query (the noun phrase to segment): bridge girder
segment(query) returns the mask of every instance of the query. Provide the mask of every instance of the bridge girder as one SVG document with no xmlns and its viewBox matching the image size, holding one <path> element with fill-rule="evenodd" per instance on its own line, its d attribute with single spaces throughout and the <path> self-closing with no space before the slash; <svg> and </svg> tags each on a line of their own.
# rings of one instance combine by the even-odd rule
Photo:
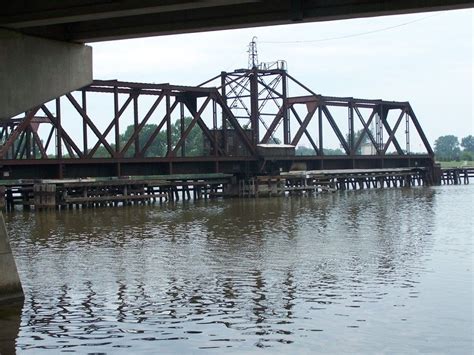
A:
<svg viewBox="0 0 474 355">
<path fill-rule="evenodd" d="M 26 0 L 21 2 L 13 1 L 3 3 L 0 8 L 0 27 L 12 29 L 26 34 L 65 41 L 80 42 L 89 42 L 138 37 L 184 33 L 304 22 L 323 21 L 365 17 L 467 8 L 472 7 L 472 0 L 339 0 L 324 1 L 316 0 L 154 0 L 127 0 L 123 1 L 89 0 L 60 0 L 40 1 Z"/>
</svg>

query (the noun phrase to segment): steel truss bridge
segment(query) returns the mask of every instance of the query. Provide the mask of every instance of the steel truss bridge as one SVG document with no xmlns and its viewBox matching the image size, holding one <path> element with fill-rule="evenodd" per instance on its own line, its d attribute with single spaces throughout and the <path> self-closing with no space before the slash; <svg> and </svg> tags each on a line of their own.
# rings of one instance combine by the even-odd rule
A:
<svg viewBox="0 0 474 355">
<path fill-rule="evenodd" d="M 224 72 L 198 86 L 178 86 L 174 85 L 95 80 L 91 85 L 65 95 L 26 112 L 24 116 L 0 121 L 0 171 L 2 179 L 60 178 L 113 176 L 214 173 L 230 173 L 240 176 L 274 174 L 280 171 L 331 169 L 360 169 L 414 167 L 432 168 L 434 163 L 432 149 L 409 102 L 400 102 L 324 96 L 316 93 L 289 74 L 283 60 L 249 69 Z M 411 152 L 411 142 L 415 136 L 423 152 Z M 294 146 L 306 146 L 305 155 L 294 155 Z M 294 91 L 298 96 L 290 96 Z"/>
</svg>

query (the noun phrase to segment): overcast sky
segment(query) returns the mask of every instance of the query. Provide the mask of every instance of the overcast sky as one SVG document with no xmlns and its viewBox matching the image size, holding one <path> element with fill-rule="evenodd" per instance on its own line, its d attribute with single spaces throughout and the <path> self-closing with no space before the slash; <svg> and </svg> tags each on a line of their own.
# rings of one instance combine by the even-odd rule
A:
<svg viewBox="0 0 474 355">
<path fill-rule="evenodd" d="M 224 70 L 229 71 L 247 66 L 247 46 L 253 36 L 257 36 L 258 53 L 260 61 L 268 62 L 280 59 L 286 60 L 290 74 L 318 93 L 326 95 L 409 101 L 431 143 L 440 135 L 452 134 L 462 137 L 474 133 L 473 104 L 473 24 L 474 10 L 466 10 L 357 19 L 350 20 L 255 28 L 94 43 L 94 78 L 99 79 L 114 79 L 132 81 L 196 85 Z"/>
</svg>

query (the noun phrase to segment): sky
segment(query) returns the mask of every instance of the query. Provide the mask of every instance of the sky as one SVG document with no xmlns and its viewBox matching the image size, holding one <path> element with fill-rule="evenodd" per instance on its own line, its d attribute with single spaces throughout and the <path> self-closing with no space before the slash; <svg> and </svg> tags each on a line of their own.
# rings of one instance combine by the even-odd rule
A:
<svg viewBox="0 0 474 355">
<path fill-rule="evenodd" d="M 473 103 L 474 9 L 462 10 L 311 23 L 176 35 L 93 43 L 94 67 L 94 78 L 141 82 L 168 83 L 179 85 L 196 85 L 224 71 L 247 67 L 248 43 L 256 35 L 258 52 L 260 62 L 270 62 L 281 59 L 287 61 L 289 73 L 317 93 L 330 96 L 350 96 L 359 98 L 380 99 L 410 102 L 430 142 L 442 135 L 453 134 L 461 138 L 474 133 Z"/>
</svg>

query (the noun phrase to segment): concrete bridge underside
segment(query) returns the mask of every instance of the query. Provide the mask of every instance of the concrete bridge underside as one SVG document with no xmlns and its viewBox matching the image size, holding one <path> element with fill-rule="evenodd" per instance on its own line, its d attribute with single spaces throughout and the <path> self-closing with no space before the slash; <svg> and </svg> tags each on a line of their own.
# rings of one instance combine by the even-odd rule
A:
<svg viewBox="0 0 474 355">
<path fill-rule="evenodd" d="M 1 5 L 0 27 L 9 28 L 25 34 L 65 41 L 80 43 L 145 36 L 149 36 L 213 30 L 318 21 L 421 12 L 463 8 L 473 6 L 470 0 L 355 0 L 239 0 L 127 0 L 123 1 L 87 0 L 68 0 L 28 1 L 8 2 Z"/>
</svg>

